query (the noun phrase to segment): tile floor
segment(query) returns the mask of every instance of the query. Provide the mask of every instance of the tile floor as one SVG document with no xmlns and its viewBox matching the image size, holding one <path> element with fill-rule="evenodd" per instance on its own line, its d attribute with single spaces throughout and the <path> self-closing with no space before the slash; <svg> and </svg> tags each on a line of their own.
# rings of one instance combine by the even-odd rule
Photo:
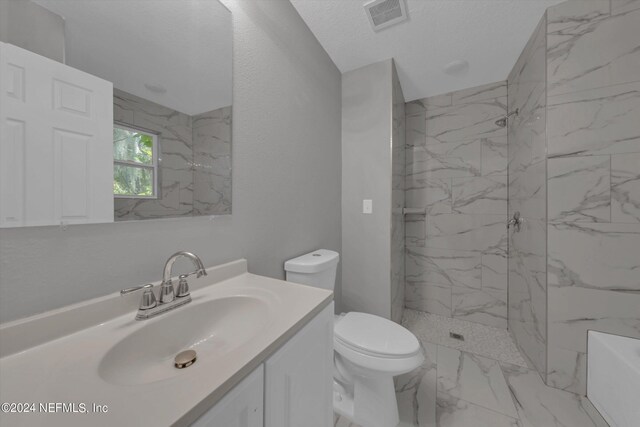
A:
<svg viewBox="0 0 640 427">
<path fill-rule="evenodd" d="M 418 337 L 425 352 L 426 360 L 421 367 L 396 379 L 396 392 L 400 415 L 400 427 L 602 427 L 606 425 L 586 399 L 564 391 L 547 387 L 536 372 L 529 368 L 506 331 L 462 321 L 406 309 L 403 324 Z M 334 427 L 360 427 L 341 417 L 336 416 Z M 449 337 L 449 330 L 465 335 L 464 343 Z"/>
</svg>

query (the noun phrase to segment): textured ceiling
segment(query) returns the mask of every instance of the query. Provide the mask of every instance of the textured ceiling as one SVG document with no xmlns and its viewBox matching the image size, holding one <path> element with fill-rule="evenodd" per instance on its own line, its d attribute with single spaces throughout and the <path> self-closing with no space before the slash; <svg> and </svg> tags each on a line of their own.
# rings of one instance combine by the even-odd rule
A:
<svg viewBox="0 0 640 427">
<path fill-rule="evenodd" d="M 547 7 L 559 3 L 564 0 L 406 0 L 409 17 L 408 21 L 375 33 L 370 26 L 363 7 L 369 0 L 290 0 L 294 6 L 333 60 L 342 73 L 371 63 L 391 58 L 395 59 L 404 94 L 407 101 L 506 79 L 516 61 Z M 443 73 L 443 66 L 460 59 L 468 61 L 470 66 L 468 71 L 458 76 L 451 76 Z"/>
<path fill-rule="evenodd" d="M 231 13 L 216 0 L 146 0 L 142 1 L 122 0 L 34 0 L 40 5 L 63 17 L 65 22 L 66 60 L 68 65 L 113 82 L 117 88 L 189 115 L 203 113 L 232 103 L 232 30 Z M 145 88 L 145 84 L 164 87 L 167 93 L 161 94 L 155 93 Z"/>
</svg>

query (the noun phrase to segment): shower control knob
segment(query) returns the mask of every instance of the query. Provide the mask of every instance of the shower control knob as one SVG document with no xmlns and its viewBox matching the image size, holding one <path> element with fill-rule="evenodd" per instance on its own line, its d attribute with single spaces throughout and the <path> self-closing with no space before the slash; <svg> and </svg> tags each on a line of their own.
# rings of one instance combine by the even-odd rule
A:
<svg viewBox="0 0 640 427">
<path fill-rule="evenodd" d="M 520 212 L 516 211 L 513 216 L 513 218 L 509 220 L 507 224 L 507 228 L 509 228 L 513 226 L 516 232 L 520 232 L 521 226 L 524 221 L 524 219 L 520 216 Z"/>
</svg>

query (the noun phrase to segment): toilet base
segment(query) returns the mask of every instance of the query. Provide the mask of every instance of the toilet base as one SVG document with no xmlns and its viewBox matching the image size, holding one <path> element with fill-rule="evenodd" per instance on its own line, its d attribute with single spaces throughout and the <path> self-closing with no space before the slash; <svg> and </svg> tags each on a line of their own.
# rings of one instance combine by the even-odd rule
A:
<svg viewBox="0 0 640 427">
<path fill-rule="evenodd" d="M 396 427 L 399 422 L 398 410 L 393 380 L 393 376 L 384 376 L 371 377 L 356 377 L 353 386 L 353 394 L 348 393 L 340 384 L 334 381 L 334 388 L 333 399 L 335 412 L 347 418 L 351 421 L 363 427 Z"/>
</svg>

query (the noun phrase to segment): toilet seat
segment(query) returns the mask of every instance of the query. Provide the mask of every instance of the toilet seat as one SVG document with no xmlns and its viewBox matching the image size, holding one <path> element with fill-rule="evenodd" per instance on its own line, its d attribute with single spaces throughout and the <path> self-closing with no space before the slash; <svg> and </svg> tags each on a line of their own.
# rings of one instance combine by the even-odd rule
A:
<svg viewBox="0 0 640 427">
<path fill-rule="evenodd" d="M 364 313 L 351 312 L 337 318 L 334 327 L 334 348 L 336 352 L 357 367 L 388 374 L 396 375 L 410 371 L 422 363 L 423 358 L 419 342 L 413 334 L 403 327 L 391 321 L 378 316 Z"/>
<path fill-rule="evenodd" d="M 416 353 L 421 349 L 418 340 L 410 331 L 398 324 L 382 317 L 365 313 L 355 312 L 350 312 L 339 318 L 335 324 L 334 331 L 335 339 L 341 341 L 343 345 L 372 356 L 389 358 L 406 357 Z"/>
</svg>

